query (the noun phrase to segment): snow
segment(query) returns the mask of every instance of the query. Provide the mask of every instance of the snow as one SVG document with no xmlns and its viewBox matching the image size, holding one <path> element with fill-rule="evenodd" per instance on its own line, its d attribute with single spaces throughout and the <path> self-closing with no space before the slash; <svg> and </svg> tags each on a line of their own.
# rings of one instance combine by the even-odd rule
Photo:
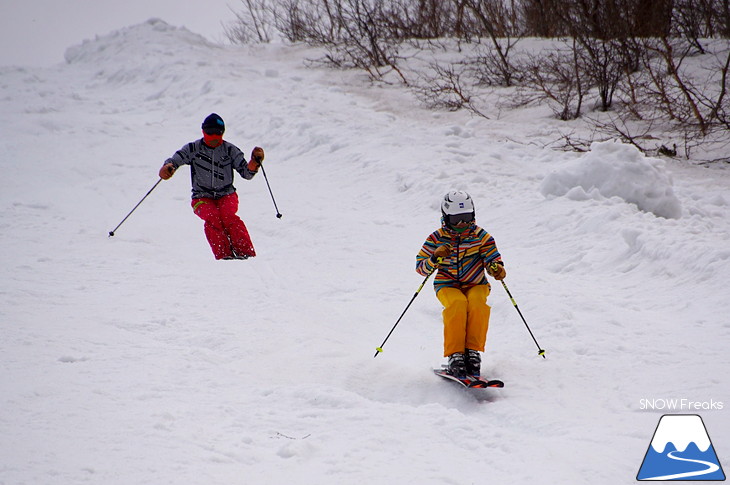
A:
<svg viewBox="0 0 730 485">
<path fill-rule="evenodd" d="M 685 451 L 690 443 L 695 443 L 701 452 L 705 452 L 712 445 L 700 417 L 695 415 L 681 415 L 679 416 L 668 416 L 663 418 L 658 426 L 651 443 L 652 448 L 659 453 L 663 453 L 668 443 L 673 443 L 676 449 L 681 452 Z"/>
<path fill-rule="evenodd" d="M 625 145 L 618 141 L 594 142 L 589 153 L 579 159 L 568 162 L 561 168 L 547 176 L 542 182 L 541 191 L 544 195 L 565 196 L 572 200 L 600 199 L 615 196 L 626 202 L 635 204 L 639 209 L 666 218 L 680 218 L 682 214 L 681 202 L 673 193 L 673 182 L 662 161 L 645 157 L 637 148 Z"/>
<path fill-rule="evenodd" d="M 0 162 L 2 170 L 0 338 L 0 484 L 106 484 L 217 483 L 296 484 L 572 483 L 632 483 L 663 410 L 642 410 L 641 399 L 672 398 L 728 403 L 730 305 L 725 286 L 730 269 L 730 175 L 726 168 L 645 158 L 630 147 L 607 141 L 583 155 L 544 150 L 548 121 L 527 108 L 500 120 L 423 110 L 401 86 L 371 85 L 361 73 L 304 66 L 319 53 L 300 46 L 225 47 L 211 44 L 196 34 L 155 19 L 68 48 L 65 63 L 47 68 L 0 67 Z M 421 292 L 376 360 L 373 354 L 423 279 L 414 272 L 415 253 L 439 222 L 439 198 L 450 189 L 467 190 L 475 200 L 478 223 L 495 237 L 509 273 L 505 281 L 548 357 L 543 360 L 502 288 L 494 284 L 489 301 L 493 309 L 483 371 L 506 382 L 505 389 L 473 393 L 436 378 L 429 369 L 442 364 L 440 306 L 429 284 Z M 249 261 L 215 261 L 189 205 L 189 177 L 183 170 L 159 185 L 111 239 L 106 235 L 156 182 L 159 165 L 181 145 L 200 136 L 200 121 L 213 110 L 227 120 L 226 138 L 248 152 L 255 144 L 266 148 L 266 172 L 282 217 L 278 220 L 264 179 L 236 180 L 243 216 L 259 255 Z M 726 408 L 701 412 L 721 462 L 730 462 L 730 419 Z"/>
</svg>

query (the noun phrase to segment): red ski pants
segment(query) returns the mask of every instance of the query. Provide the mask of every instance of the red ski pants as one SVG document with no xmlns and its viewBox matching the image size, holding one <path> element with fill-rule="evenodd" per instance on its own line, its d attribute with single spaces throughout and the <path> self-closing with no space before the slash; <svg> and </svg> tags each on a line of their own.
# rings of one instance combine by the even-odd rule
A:
<svg viewBox="0 0 730 485">
<path fill-rule="evenodd" d="M 239 200 L 236 192 L 217 199 L 203 198 L 193 199 L 191 204 L 195 214 L 205 222 L 204 231 L 213 253 L 216 259 L 231 258 L 235 250 L 236 255 L 252 257 L 256 255 L 255 251 L 245 224 L 237 215 Z"/>
<path fill-rule="evenodd" d="M 463 352 L 467 349 L 484 351 L 491 307 L 486 303 L 491 288 L 487 285 L 478 285 L 463 291 L 457 288 L 445 287 L 438 291 L 437 297 L 444 306 L 443 314 L 444 330 L 444 356 L 448 356 L 456 352 Z"/>
</svg>

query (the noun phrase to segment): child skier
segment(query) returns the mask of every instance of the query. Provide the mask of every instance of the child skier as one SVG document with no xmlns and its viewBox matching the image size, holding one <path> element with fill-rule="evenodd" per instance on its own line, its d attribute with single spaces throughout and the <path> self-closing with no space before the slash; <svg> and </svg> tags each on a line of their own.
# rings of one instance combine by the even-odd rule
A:
<svg viewBox="0 0 730 485">
<path fill-rule="evenodd" d="M 442 202 L 442 227 L 428 237 L 416 257 L 416 271 L 424 277 L 438 270 L 434 280 L 435 295 L 443 305 L 444 339 L 444 356 L 448 358 L 448 371 L 455 376 L 463 379 L 468 375 L 479 376 L 481 364 L 480 352 L 484 351 L 491 307 L 486 302 L 491 289 L 483 270 L 498 280 L 502 280 L 506 273 L 494 240 L 490 234 L 475 224 L 475 212 L 472 198 L 464 191 L 452 191 L 446 194 Z"/>
<path fill-rule="evenodd" d="M 253 149 L 250 162 L 246 162 L 245 155 L 234 145 L 222 139 L 226 124 L 217 113 L 211 113 L 202 123 L 203 138 L 187 144 L 165 161 L 159 172 L 160 179 L 168 180 L 181 165 L 191 165 L 192 195 L 192 207 L 195 214 L 205 221 L 204 228 L 205 234 L 216 259 L 246 259 L 256 255 L 255 251 L 245 224 L 236 214 L 239 201 L 233 182 L 233 171 L 236 170 L 244 179 L 249 180 L 255 176 L 264 158 L 264 150 L 258 146 Z"/>
</svg>

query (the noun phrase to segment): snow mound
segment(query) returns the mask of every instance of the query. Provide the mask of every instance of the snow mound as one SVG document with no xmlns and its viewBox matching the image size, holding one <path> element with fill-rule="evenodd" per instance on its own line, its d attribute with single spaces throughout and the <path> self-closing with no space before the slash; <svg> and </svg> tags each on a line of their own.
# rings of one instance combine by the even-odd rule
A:
<svg viewBox="0 0 730 485">
<path fill-rule="evenodd" d="M 172 26 L 157 18 L 152 18 L 143 23 L 118 30 L 91 40 L 85 40 L 80 44 L 68 48 L 65 53 L 65 61 L 70 64 L 87 64 L 96 65 L 110 61 L 120 66 L 127 66 L 154 65 L 166 58 L 179 61 L 181 52 L 190 55 L 194 51 L 215 49 L 221 47 L 211 43 L 202 36 L 194 33 L 183 27 Z"/>
<path fill-rule="evenodd" d="M 102 92 L 111 88 L 117 93 L 126 86 L 130 86 L 138 96 L 137 102 L 159 102 L 185 99 L 187 104 L 217 90 L 217 82 L 241 67 L 233 65 L 221 54 L 225 52 L 225 47 L 210 42 L 203 37 L 182 27 L 171 26 L 162 20 L 154 18 L 143 23 L 121 29 L 66 49 L 65 58 L 69 65 L 82 71 L 91 71 L 91 76 L 87 73 L 82 85 L 84 89 L 77 97 L 87 97 L 90 91 L 98 89 Z M 202 103 L 213 104 L 221 101 L 220 96 L 206 98 Z M 197 105 L 190 108 L 197 110 Z"/>
<path fill-rule="evenodd" d="M 674 193 L 672 178 L 667 172 L 663 161 L 646 157 L 635 147 L 617 141 L 593 142 L 590 151 L 578 159 L 567 162 L 558 169 L 546 176 L 541 185 L 541 193 L 545 196 L 565 196 L 572 200 L 584 200 L 617 197 L 635 205 L 641 210 L 668 219 L 677 219 L 681 217 L 682 211 L 681 203 Z"/>
</svg>

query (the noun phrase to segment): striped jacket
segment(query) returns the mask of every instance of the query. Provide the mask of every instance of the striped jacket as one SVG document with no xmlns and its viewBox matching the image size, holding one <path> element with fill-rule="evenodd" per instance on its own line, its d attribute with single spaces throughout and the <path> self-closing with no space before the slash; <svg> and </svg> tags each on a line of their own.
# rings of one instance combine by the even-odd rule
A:
<svg viewBox="0 0 730 485">
<path fill-rule="evenodd" d="M 458 233 L 446 227 L 442 219 L 442 227 L 428 237 L 416 257 L 416 271 L 423 276 L 430 274 L 436 269 L 436 263 L 431 259 L 437 247 L 447 243 L 451 245 L 452 249 L 451 255 L 443 260 L 434 279 L 434 287 L 436 292 L 445 287 L 453 287 L 461 289 L 467 289 L 477 285 L 489 285 L 485 274 L 485 270 L 491 262 L 502 260 L 492 236 L 474 223 L 463 233 Z"/>
<path fill-rule="evenodd" d="M 244 179 L 250 180 L 257 173 L 248 169 L 245 156 L 238 147 L 226 141 L 214 149 L 208 146 L 200 139 L 184 146 L 164 162 L 173 164 L 175 169 L 184 164 L 191 165 L 192 199 L 207 198 L 217 199 L 237 191 L 233 185 L 233 170 L 237 171 Z"/>
</svg>

